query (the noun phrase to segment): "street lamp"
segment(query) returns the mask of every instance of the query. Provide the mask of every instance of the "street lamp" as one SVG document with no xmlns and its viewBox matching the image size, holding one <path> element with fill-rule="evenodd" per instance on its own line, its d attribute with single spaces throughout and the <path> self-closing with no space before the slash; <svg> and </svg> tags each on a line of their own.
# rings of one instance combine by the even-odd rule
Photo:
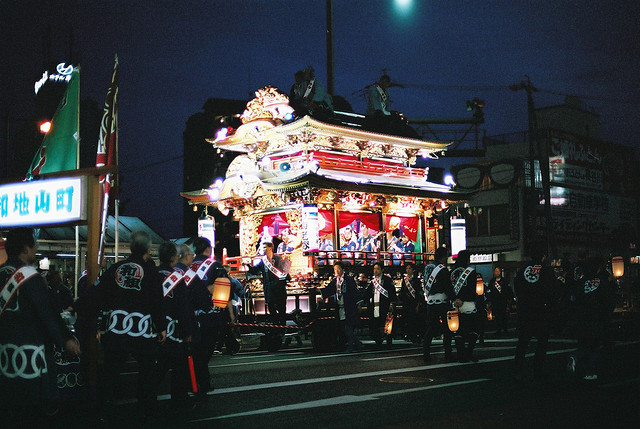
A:
<svg viewBox="0 0 640 429">
<path fill-rule="evenodd" d="M 47 120 L 42 122 L 39 125 L 39 129 L 41 133 L 45 134 L 49 132 L 50 130 L 52 125 L 51 121 Z"/>
</svg>

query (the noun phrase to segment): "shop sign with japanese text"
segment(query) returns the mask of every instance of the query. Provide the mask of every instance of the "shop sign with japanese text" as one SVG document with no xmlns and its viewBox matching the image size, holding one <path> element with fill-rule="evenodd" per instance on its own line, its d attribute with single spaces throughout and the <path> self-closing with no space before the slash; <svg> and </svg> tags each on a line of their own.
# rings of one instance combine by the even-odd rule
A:
<svg viewBox="0 0 640 429">
<path fill-rule="evenodd" d="M 59 224 L 77 222 L 86 219 L 86 178 L 82 177 L 61 178 L 30 181 L 0 185 L 0 227 L 34 226 Z"/>
</svg>

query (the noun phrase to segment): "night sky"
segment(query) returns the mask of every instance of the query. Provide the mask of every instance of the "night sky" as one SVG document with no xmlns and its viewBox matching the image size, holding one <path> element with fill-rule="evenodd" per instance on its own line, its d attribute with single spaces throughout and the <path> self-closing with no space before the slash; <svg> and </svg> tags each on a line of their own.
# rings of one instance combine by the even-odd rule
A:
<svg viewBox="0 0 640 429">
<path fill-rule="evenodd" d="M 182 229 L 182 135 L 188 118 L 199 111 L 208 97 L 249 99 L 254 90 L 269 84 L 288 92 L 295 71 L 313 64 L 320 79 L 326 83 L 325 2 L 320 0 L 134 1 L 51 1 L 1 0 L 0 11 L 2 112 L 14 117 L 27 117 L 33 112 L 33 83 L 42 75 L 44 57 L 43 38 L 51 28 L 50 61 L 68 61 L 70 28 L 73 33 L 73 60 L 81 65 L 81 98 L 89 97 L 103 106 L 116 52 L 120 61 L 119 123 L 120 170 L 125 179 L 121 198 L 129 200 L 125 215 L 140 217 L 166 238 L 178 238 Z M 334 56 L 335 94 L 344 96 L 358 113 L 365 111 L 365 100 L 356 94 L 379 77 L 383 69 L 406 88 L 392 88 L 392 108 L 412 118 L 468 117 L 464 102 L 476 96 L 486 101 L 484 126 L 489 136 L 527 130 L 526 95 L 507 88 L 528 76 L 539 91 L 533 95 L 537 107 L 562 104 L 567 93 L 582 96 L 587 105 L 601 116 L 601 139 L 640 147 L 640 1 L 571 1 L 567 0 L 497 1 L 380 1 L 334 0 Z"/>
</svg>

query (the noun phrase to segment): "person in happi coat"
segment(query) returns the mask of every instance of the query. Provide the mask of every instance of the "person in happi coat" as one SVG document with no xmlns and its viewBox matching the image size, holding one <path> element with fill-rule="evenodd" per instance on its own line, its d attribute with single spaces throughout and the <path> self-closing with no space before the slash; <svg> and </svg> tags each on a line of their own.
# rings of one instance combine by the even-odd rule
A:
<svg viewBox="0 0 640 429">
<path fill-rule="evenodd" d="M 451 283 L 453 287 L 454 296 L 452 297 L 454 306 L 458 310 L 459 316 L 459 329 L 454 336 L 459 362 L 478 361 L 473 352 L 479 336 L 478 332 L 479 324 L 477 306 L 478 296 L 476 292 L 476 285 L 477 275 L 475 270 L 470 265 L 470 252 L 467 250 L 462 250 L 457 255 L 451 275 Z"/>
<path fill-rule="evenodd" d="M 163 379 L 165 374 L 170 371 L 171 387 L 170 385 L 171 400 L 174 406 L 180 407 L 188 405 L 188 393 L 191 387 L 187 356 L 187 349 L 191 344 L 194 326 L 190 302 L 186 285 L 183 280 L 183 276 L 189 267 L 186 263 L 193 260 L 194 253 L 187 245 L 176 246 L 171 240 L 161 244 L 159 250 L 159 257 L 160 263 L 158 270 L 163 290 L 163 308 L 167 321 L 167 339 L 160 349 L 159 369 L 160 379 Z"/>
<path fill-rule="evenodd" d="M 531 261 L 525 264 L 517 273 L 514 279 L 514 291 L 517 299 L 518 333 L 518 340 L 515 352 L 515 380 L 521 380 L 524 375 L 525 356 L 529 342 L 534 336 L 537 340 L 536 349 L 534 357 L 534 378 L 542 378 L 549 336 L 552 327 L 555 297 L 554 288 L 554 274 L 547 261 L 547 253 L 543 245 L 533 247 L 531 254 Z"/>
<path fill-rule="evenodd" d="M 215 281 L 218 277 L 227 277 L 227 273 L 219 259 L 212 258 L 213 254 L 213 249 L 210 241 L 204 237 L 197 237 L 193 244 L 196 255 L 188 271 L 183 277 L 186 285 L 197 327 L 193 340 L 193 357 L 194 367 L 198 388 L 199 399 L 204 399 L 207 392 L 214 390 L 209 369 L 209 362 L 214 353 L 218 341 L 224 332 L 224 326 L 229 319 L 227 309 L 214 306 L 212 293 Z"/>
<path fill-rule="evenodd" d="M 104 368 L 102 379 L 107 418 L 114 404 L 121 396 L 119 380 L 127 358 L 131 355 L 138 363 L 137 397 L 140 407 L 136 409 L 141 412 L 144 420 L 157 418 L 157 362 L 159 355 L 159 345 L 165 343 L 167 322 L 162 307 L 162 287 L 156 267 L 151 257 L 152 239 L 146 231 L 134 231 L 130 236 L 130 245 L 131 255 L 123 261 L 113 264 L 101 277 L 95 287 L 89 288 L 101 319 L 99 325 L 104 353 Z"/>
<path fill-rule="evenodd" d="M 448 249 L 444 247 L 439 247 L 434 254 L 434 261 L 425 267 L 423 280 L 424 284 L 424 296 L 426 303 L 426 315 L 427 317 L 423 356 L 425 363 L 432 363 L 431 350 L 432 339 L 437 336 L 442 335 L 445 355 L 445 359 L 449 361 L 453 360 L 452 351 L 452 334 L 448 326 L 447 317 L 447 313 L 451 308 L 451 301 L 454 296 L 453 286 L 452 288 L 450 273 L 447 267 Z"/>
<path fill-rule="evenodd" d="M 8 232 L 5 247 L 8 259 L 0 268 L 0 413 L 0 417 L 3 427 L 43 427 L 57 411 L 58 393 L 54 360 L 54 346 L 73 356 L 81 354 L 79 345 L 65 325 L 51 298 L 43 278 L 32 265 L 36 262 L 36 251 L 37 247 L 32 228 L 16 228 Z"/>
</svg>

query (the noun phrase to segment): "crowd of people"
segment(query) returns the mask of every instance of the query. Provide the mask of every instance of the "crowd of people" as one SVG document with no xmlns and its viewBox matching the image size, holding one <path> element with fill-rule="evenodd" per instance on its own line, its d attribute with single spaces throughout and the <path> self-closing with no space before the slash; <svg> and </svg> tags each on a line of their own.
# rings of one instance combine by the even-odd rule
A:
<svg viewBox="0 0 640 429">
<path fill-rule="evenodd" d="M 55 350 L 72 358 L 91 350 L 101 353 L 103 364 L 96 369 L 98 411 L 107 419 L 121 393 L 120 375 L 126 360 L 133 357 L 138 364 L 137 396 L 141 418 L 148 419 L 157 415 L 157 386 L 169 372 L 172 404 L 177 408 L 190 408 L 215 388 L 207 365 L 219 345 L 231 336 L 229 330 L 238 313 L 232 304 L 244 295 L 244 287 L 232 277 L 228 303 L 224 307 L 215 306 L 212 296 L 216 280 L 229 277 L 219 254 L 214 254 L 209 239 L 197 237 L 192 247 L 167 241 L 159 247 L 159 267 L 153 262 L 151 237 L 141 230 L 130 234 L 130 257 L 110 266 L 91 287 L 81 286 L 79 296 L 71 303 L 54 275 L 46 279 L 32 267 L 36 259 L 36 245 L 32 228 L 17 228 L 8 233 L 5 247 L 9 259 L 0 268 L 0 405 L 9 422 L 24 422 L 25 416 L 37 420 L 55 415 L 58 394 L 56 390 Z M 403 263 L 405 272 L 398 292 L 382 261 L 374 263 L 369 276 L 361 272 L 356 280 L 346 272 L 342 261 L 333 261 L 333 277 L 320 292 L 325 304 L 334 304 L 339 340 L 350 353 L 364 348 L 356 333 L 363 320 L 368 320 L 369 332 L 376 345 L 392 345 L 394 319 L 398 320 L 406 339 L 422 346 L 424 363 L 433 363 L 433 339 L 443 337 L 444 361 L 478 361 L 475 345 L 482 340 L 487 312 L 495 317 L 498 334 L 509 331 L 507 320 L 512 303 L 517 301 L 517 344 L 515 350 L 515 379 L 522 379 L 525 373 L 525 353 L 532 337 L 537 339 L 533 368 L 535 377 L 543 377 L 547 343 L 553 328 L 574 329 L 579 344 L 567 367 L 589 380 L 597 379 L 597 365 L 607 323 L 613 310 L 615 286 L 604 259 L 579 260 L 574 266 L 565 263 L 557 273 L 548 265 L 546 252 L 537 250 L 509 282 L 498 266 L 481 296 L 477 292 L 478 274 L 471 264 L 468 250 L 459 251 L 451 270 L 447 265 L 449 250 L 441 246 L 421 274 L 412 262 Z M 262 276 L 266 309 L 274 328 L 287 324 L 286 304 L 290 262 L 274 252 L 274 243 L 265 241 L 263 254 L 255 265 L 247 265 L 249 273 Z M 77 316 L 74 335 L 59 315 L 62 309 Z M 452 331 L 446 321 L 452 308 L 458 312 L 459 327 Z M 558 318 L 559 307 L 572 317 Z M 270 334 L 281 339 L 281 330 L 275 328 Z"/>
<path fill-rule="evenodd" d="M 603 258 L 576 261 L 573 266 L 566 260 L 559 269 L 550 267 L 545 250 L 533 250 L 530 262 L 526 263 L 508 280 L 501 267 L 496 266 L 489 281 L 484 281 L 470 262 L 470 254 L 466 249 L 459 252 L 451 268 L 447 267 L 448 249 L 440 247 L 435 252 L 433 261 L 426 265 L 421 277 L 413 263 L 403 263 L 405 271 L 398 294 L 390 276 L 383 274 L 386 265 L 379 262 L 373 265 L 371 278 L 361 272 L 355 280 L 345 273 L 345 263 L 334 261 L 334 278 L 321 292 L 325 303 L 334 304 L 342 328 L 338 340 L 346 344 L 348 352 L 360 350 L 362 345 L 352 331 L 360 325 L 361 319 L 369 319 L 369 333 L 376 344 L 392 344 L 391 332 L 385 332 L 385 323 L 391 315 L 400 317 L 401 332 L 405 339 L 423 347 L 423 359 L 426 364 L 433 363 L 432 346 L 433 338 L 442 338 L 445 362 L 476 362 L 479 358 L 475 351 L 476 343 L 483 343 L 486 319 L 495 320 L 495 335 L 500 336 L 509 332 L 509 315 L 515 308 L 517 315 L 517 342 L 514 359 L 514 379 L 519 380 L 526 376 L 525 355 L 532 337 L 537 339 L 532 375 L 537 378 L 544 377 L 544 365 L 549 337 L 554 332 L 578 339 L 578 349 L 570 357 L 567 369 L 587 380 L 597 379 L 597 365 L 605 338 L 605 329 L 612 316 L 615 303 L 615 282 Z M 457 312 L 458 328 L 453 332 L 448 326 L 448 314 L 452 309 Z M 480 280 L 483 285 L 482 292 L 478 294 L 477 284 Z M 368 308 L 368 313 L 362 313 L 362 308 Z"/>
<path fill-rule="evenodd" d="M 212 246 L 207 238 L 197 237 L 192 247 L 167 241 L 159 247 L 159 267 L 151 257 L 152 243 L 150 235 L 143 231 L 133 232 L 130 237 L 130 257 L 110 266 L 93 286 L 80 285 L 78 299 L 69 301 L 54 276 L 43 277 L 32 265 L 36 260 L 36 245 L 32 228 L 17 228 L 10 231 L 6 239 L 7 262 L 0 267 L 1 302 L 0 327 L 0 406 L 10 428 L 32 420 L 36 427 L 56 414 L 60 402 L 58 361 L 83 354 L 85 381 L 91 379 L 91 363 L 102 362 L 95 370 L 96 411 L 107 423 L 117 399 L 123 396 L 120 375 L 127 360 L 133 358 L 138 366 L 137 389 L 138 409 L 142 422 L 157 418 L 157 388 L 167 373 L 171 373 L 171 400 L 176 409 L 193 407 L 194 401 L 204 400 L 213 387 L 208 365 L 216 347 L 229 335 L 229 324 L 236 316 L 233 305 L 244 293 L 244 287 L 233 279 L 226 308 L 215 306 L 212 297 L 215 280 L 229 276 L 218 255 L 212 256 Z M 62 310 L 77 317 L 75 327 L 70 329 L 60 315 Z"/>
</svg>

